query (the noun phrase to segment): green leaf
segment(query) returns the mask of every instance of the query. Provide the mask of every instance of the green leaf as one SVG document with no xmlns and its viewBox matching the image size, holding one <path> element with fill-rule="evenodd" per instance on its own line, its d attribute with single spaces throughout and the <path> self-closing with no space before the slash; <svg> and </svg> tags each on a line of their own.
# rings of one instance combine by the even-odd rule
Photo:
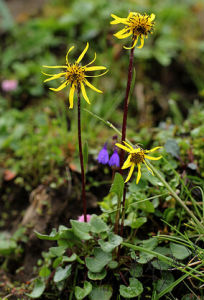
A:
<svg viewBox="0 0 204 300">
<path fill-rule="evenodd" d="M 124 182 L 123 178 L 121 174 L 117 172 L 118 173 L 115 173 L 114 181 L 113 182 L 111 187 L 110 192 L 114 193 L 119 197 L 117 198 L 121 199 L 123 195 L 124 186 Z"/>
<path fill-rule="evenodd" d="M 49 268 L 47 266 L 43 266 L 40 270 L 39 272 L 39 276 L 44 277 L 48 277 L 49 276 L 51 272 Z"/>
<path fill-rule="evenodd" d="M 133 264 L 130 269 L 129 271 L 132 277 L 138 277 L 142 276 L 143 270 L 143 269 L 142 265 L 138 264 Z"/>
<path fill-rule="evenodd" d="M 54 276 L 54 279 L 53 279 L 56 284 L 58 282 L 64 280 L 70 276 L 71 274 L 71 265 L 69 265 L 64 268 L 60 267 L 57 268 L 57 269 Z"/>
<path fill-rule="evenodd" d="M 158 260 L 155 260 L 151 262 L 152 266 L 156 269 L 161 271 L 162 270 L 168 270 L 169 269 L 169 265 L 166 263 L 162 261 Z"/>
<path fill-rule="evenodd" d="M 171 242 L 170 244 L 170 248 L 172 252 L 172 255 L 176 258 L 182 260 L 186 258 L 191 255 L 191 251 L 187 248 L 185 246 L 174 243 Z"/>
<path fill-rule="evenodd" d="M 105 266 L 112 260 L 112 255 L 111 253 L 107 253 L 103 251 L 103 250 L 99 248 L 95 248 L 94 251 L 94 257 L 89 257 L 85 258 L 86 265 L 89 270 L 94 273 L 100 273 Z"/>
<path fill-rule="evenodd" d="M 74 253 L 69 257 L 67 256 L 63 256 L 63 260 L 61 261 L 66 262 L 72 262 L 76 260 L 77 259 L 77 255 Z"/>
<path fill-rule="evenodd" d="M 78 286 L 75 287 L 75 296 L 77 300 L 79 300 L 83 299 L 88 295 L 89 295 L 92 290 L 92 284 L 90 282 L 86 281 L 84 282 L 84 286 L 85 287 L 81 288 Z"/>
<path fill-rule="evenodd" d="M 112 295 L 112 287 L 108 285 L 101 285 L 103 286 L 93 287 L 92 291 L 89 296 L 89 299 L 92 300 L 100 299 L 101 300 L 110 300 Z"/>
<path fill-rule="evenodd" d="M 131 228 L 136 229 L 140 228 L 141 226 L 147 222 L 147 218 L 145 217 L 137 217 L 139 218 L 135 218 L 137 219 L 132 221 L 134 222 L 131 223 Z"/>
<path fill-rule="evenodd" d="M 84 165 L 84 170 L 86 174 L 87 165 L 88 161 L 88 143 L 86 140 L 83 147 L 83 151 Z"/>
<path fill-rule="evenodd" d="M 91 227 L 89 223 L 81 222 L 75 220 L 71 220 L 70 222 L 72 226 L 73 231 L 76 236 L 82 240 L 88 240 L 92 238 L 88 232 L 91 230 Z"/>
<path fill-rule="evenodd" d="M 32 293 L 29 294 L 25 294 L 31 298 L 38 298 L 42 295 L 44 291 L 46 286 L 45 283 L 42 279 L 38 278 L 35 281 L 34 289 L 33 289 Z"/>
<path fill-rule="evenodd" d="M 110 261 L 108 264 L 108 266 L 110 269 L 114 269 L 118 267 L 118 262 L 116 261 Z"/>
<path fill-rule="evenodd" d="M 163 271 L 162 274 L 162 278 L 157 281 L 156 286 L 156 290 L 159 292 L 161 292 L 166 289 L 175 281 L 173 276 L 172 273 Z M 169 291 L 170 293 L 173 288 L 173 287 L 169 289 Z"/>
<path fill-rule="evenodd" d="M 126 299 L 137 297 L 139 295 L 143 292 L 143 286 L 141 282 L 137 279 L 133 278 L 131 278 L 129 279 L 130 283 L 129 287 L 122 285 L 120 285 L 120 295 L 124 297 Z"/>
<path fill-rule="evenodd" d="M 59 246 L 57 247 L 51 247 L 49 250 L 49 251 L 52 256 L 53 257 L 57 257 L 55 256 L 59 257 L 63 255 L 65 253 L 66 249 L 64 246 Z"/>
<path fill-rule="evenodd" d="M 123 240 L 122 237 L 111 232 L 108 236 L 108 240 L 106 243 L 104 240 L 100 239 L 98 242 L 98 243 L 101 247 L 101 249 L 105 252 L 112 252 L 113 250 L 114 249 L 121 244 Z"/>
<path fill-rule="evenodd" d="M 45 235 L 40 233 L 36 231 L 34 231 L 36 235 L 39 239 L 46 240 L 57 240 L 58 238 L 58 232 L 57 234 L 56 229 L 53 229 L 51 233 L 49 234 L 51 235 Z"/>
<path fill-rule="evenodd" d="M 0 242 L 0 255 L 9 255 L 14 252 L 17 247 L 17 245 L 15 241 L 2 239 Z"/>
<path fill-rule="evenodd" d="M 104 221 L 99 217 L 95 215 L 92 215 L 91 219 L 89 224 L 91 225 L 91 232 L 98 233 L 104 232 L 108 231 L 109 228 L 108 227 Z"/>
<path fill-rule="evenodd" d="M 107 272 L 104 268 L 100 273 L 95 273 L 88 271 L 88 278 L 91 280 L 101 280 L 105 278 L 107 274 Z"/>
</svg>

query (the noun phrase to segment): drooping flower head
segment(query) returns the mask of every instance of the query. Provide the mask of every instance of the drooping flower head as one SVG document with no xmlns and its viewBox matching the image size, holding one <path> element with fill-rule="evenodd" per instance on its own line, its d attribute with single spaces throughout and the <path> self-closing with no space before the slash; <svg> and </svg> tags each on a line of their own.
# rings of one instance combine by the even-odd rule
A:
<svg viewBox="0 0 204 300">
<path fill-rule="evenodd" d="M 115 149 L 111 157 L 110 158 L 109 162 L 109 166 L 114 167 L 119 167 L 120 165 L 120 160 L 117 149 L 115 147 Z"/>
<path fill-rule="evenodd" d="M 141 177 L 141 164 L 144 163 L 149 171 L 154 175 L 152 170 L 151 169 L 147 164 L 145 160 L 145 159 L 154 160 L 158 160 L 162 158 L 162 156 L 157 157 L 153 157 L 146 154 L 146 153 L 150 153 L 153 152 L 162 147 L 156 147 L 150 150 L 143 150 L 142 148 L 138 147 L 139 148 L 134 148 L 129 144 L 127 142 L 123 141 L 123 142 L 125 145 L 117 143 L 116 142 L 116 146 L 124 150 L 129 153 L 127 160 L 124 163 L 122 167 L 122 169 L 130 168 L 128 175 L 125 182 L 129 181 L 131 177 L 135 167 L 136 165 L 138 168 L 138 172 L 136 182 L 136 184 L 138 184 Z"/>
<path fill-rule="evenodd" d="M 88 42 L 85 48 L 78 58 L 74 63 L 70 63 L 68 59 L 68 56 L 70 52 L 74 49 L 73 45 L 68 51 L 66 57 L 66 65 L 62 66 L 45 66 L 45 65 L 42 67 L 49 68 L 60 68 L 64 69 L 64 71 L 60 73 L 56 74 L 49 74 L 43 73 L 43 74 L 51 77 L 43 81 L 46 82 L 56 79 L 63 77 L 62 78 L 64 79 L 62 84 L 57 88 L 49 88 L 54 91 L 59 91 L 66 87 L 66 86 L 70 84 L 69 101 L 70 106 L 69 107 L 70 109 L 73 108 L 74 94 L 75 90 L 79 88 L 80 89 L 85 100 L 89 105 L 91 103 L 90 102 L 85 89 L 85 85 L 89 87 L 95 91 L 99 93 L 102 93 L 102 91 L 93 86 L 87 79 L 89 77 L 98 77 L 104 75 L 107 71 L 101 74 L 93 76 L 94 75 L 88 75 L 86 72 L 102 70 L 106 70 L 106 67 L 102 66 L 91 66 L 89 65 L 93 64 L 96 59 L 96 53 L 94 58 L 91 62 L 84 66 L 81 65 L 81 62 L 88 49 L 89 45 L 89 43 Z"/>
<path fill-rule="evenodd" d="M 104 165 L 108 163 L 109 159 L 109 155 L 107 149 L 107 143 L 105 143 L 103 147 L 100 151 L 98 155 L 98 162 L 104 164 Z"/>
<path fill-rule="evenodd" d="M 81 222 L 85 222 L 84 219 L 84 215 L 82 215 L 78 217 L 77 221 Z M 86 216 L 87 218 L 87 222 L 90 222 L 91 218 L 91 215 L 87 214 Z"/>
<path fill-rule="evenodd" d="M 132 35 L 132 46 L 130 47 L 126 47 L 124 46 L 125 49 L 131 49 L 135 47 L 138 41 L 138 38 L 140 38 L 141 45 L 136 48 L 142 48 L 144 44 L 144 37 L 147 38 L 149 33 L 152 33 L 153 31 L 155 15 L 152 13 L 151 15 L 136 13 L 138 12 L 130 12 L 127 18 L 122 18 L 115 16 L 117 15 L 111 14 L 111 16 L 115 19 L 109 23 L 114 24 L 120 24 L 120 23 L 125 25 L 125 28 L 124 28 L 115 34 L 113 35 L 115 36 L 119 39 L 123 39 L 128 37 Z"/>
</svg>

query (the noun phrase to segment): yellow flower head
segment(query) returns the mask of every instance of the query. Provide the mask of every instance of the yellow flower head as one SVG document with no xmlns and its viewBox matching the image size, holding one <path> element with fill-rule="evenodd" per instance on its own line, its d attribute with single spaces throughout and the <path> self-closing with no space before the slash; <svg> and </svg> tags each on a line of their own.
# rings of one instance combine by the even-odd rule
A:
<svg viewBox="0 0 204 300">
<path fill-rule="evenodd" d="M 137 180 L 136 178 L 136 183 L 137 185 L 141 177 L 141 164 L 144 163 L 149 171 L 154 175 L 152 170 L 151 169 L 147 164 L 145 160 L 146 159 L 154 160 L 158 160 L 162 158 L 162 156 L 157 157 L 153 157 L 148 155 L 146 155 L 146 153 L 150 153 L 162 147 L 156 147 L 150 150 L 143 150 L 142 148 L 138 147 L 139 148 L 134 148 L 126 142 L 124 140 L 123 142 L 125 145 L 117 143 L 116 142 L 116 146 L 124 150 L 129 153 L 127 160 L 124 163 L 122 167 L 122 169 L 130 168 L 128 175 L 125 182 L 129 181 L 131 177 L 135 167 L 137 164 L 138 169 Z"/>
<path fill-rule="evenodd" d="M 66 65 L 62 66 L 45 66 L 45 65 L 42 67 L 49 68 L 61 68 L 66 69 L 62 72 L 57 74 L 49 74 L 43 73 L 43 74 L 51 77 L 43 81 L 45 82 L 49 81 L 63 77 L 63 83 L 57 88 L 49 88 L 54 91 L 59 91 L 66 87 L 66 86 L 70 84 L 69 100 L 69 104 L 70 104 L 69 108 L 73 108 L 74 94 L 75 90 L 79 88 L 81 89 L 83 97 L 88 104 L 90 104 L 90 102 L 85 89 L 85 85 L 86 85 L 95 91 L 99 93 L 102 93 L 102 91 L 93 86 L 87 79 L 89 77 L 98 77 L 104 75 L 107 71 L 99 75 L 91 76 L 93 75 L 87 75 L 86 72 L 102 70 L 106 70 L 106 67 L 102 66 L 91 66 L 89 65 L 93 64 L 96 59 L 96 53 L 94 58 L 91 62 L 84 66 L 83 67 L 80 63 L 87 51 L 89 46 L 88 42 L 85 48 L 78 58 L 74 63 L 69 63 L 68 56 L 70 52 L 74 49 L 73 45 L 68 51 L 66 57 Z"/>
<path fill-rule="evenodd" d="M 130 47 L 123 47 L 126 49 L 131 49 L 135 47 L 138 41 L 139 36 L 140 38 L 141 44 L 136 48 L 142 48 L 144 44 L 144 37 L 147 38 L 149 33 L 153 33 L 152 32 L 154 26 L 154 22 L 155 16 L 153 13 L 150 15 L 137 13 L 135 12 L 130 12 L 127 18 L 122 18 L 115 16 L 117 15 L 111 14 L 111 16 L 115 19 L 110 23 L 113 24 L 120 24 L 120 23 L 125 25 L 125 28 L 113 35 L 120 39 L 126 38 L 132 35 L 132 46 Z"/>
</svg>

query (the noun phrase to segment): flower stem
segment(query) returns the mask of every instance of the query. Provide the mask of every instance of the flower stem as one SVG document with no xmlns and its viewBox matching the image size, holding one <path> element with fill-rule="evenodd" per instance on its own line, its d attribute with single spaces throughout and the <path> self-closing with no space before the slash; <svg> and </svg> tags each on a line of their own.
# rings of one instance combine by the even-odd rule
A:
<svg viewBox="0 0 204 300">
<path fill-rule="evenodd" d="M 82 147 L 81 130 L 81 110 L 80 106 L 81 102 L 80 97 L 80 88 L 78 85 L 77 89 L 78 103 L 78 139 L 79 151 L 80 161 L 81 171 L 82 189 L 82 196 L 83 206 L 84 222 L 87 222 L 87 205 L 86 201 L 85 184 L 85 178 L 84 167 L 83 154 Z"/>
<path fill-rule="evenodd" d="M 188 214 L 194 221 L 197 225 L 202 234 L 203 232 L 204 234 L 204 227 L 201 223 L 191 211 L 185 204 L 182 200 L 171 187 L 166 181 L 160 173 L 150 162 L 146 160 L 146 162 L 152 170 L 154 173 L 158 178 L 164 185 L 169 191 L 170 193 L 184 209 Z"/>
<path fill-rule="evenodd" d="M 121 142 L 125 141 L 126 139 L 126 134 L 127 120 L 128 108 L 129 100 L 129 96 L 132 78 L 133 68 L 134 49 L 133 47 L 130 52 L 129 62 L 128 73 L 128 77 L 126 91 L 124 103 L 123 115 L 122 132 L 122 137 Z M 126 184 L 124 187 L 123 196 L 123 200 L 122 204 L 123 208 L 122 212 L 121 231 L 121 236 L 123 235 L 124 219 L 125 213 L 125 209 L 126 191 Z M 124 151 L 121 151 L 120 158 L 120 172 L 122 175 L 122 166 L 124 162 Z"/>
</svg>

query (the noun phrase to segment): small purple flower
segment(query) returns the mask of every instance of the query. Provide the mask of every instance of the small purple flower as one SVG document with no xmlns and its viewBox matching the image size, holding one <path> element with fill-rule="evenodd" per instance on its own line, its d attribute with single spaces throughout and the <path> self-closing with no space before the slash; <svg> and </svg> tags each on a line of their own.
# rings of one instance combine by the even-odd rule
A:
<svg viewBox="0 0 204 300">
<path fill-rule="evenodd" d="M 115 149 L 111 157 L 110 158 L 109 162 L 109 166 L 114 167 L 119 167 L 120 165 L 120 160 L 117 149 Z"/>
<path fill-rule="evenodd" d="M 109 155 L 107 149 L 107 143 L 105 143 L 104 146 L 100 152 L 99 151 L 98 158 L 98 162 L 105 165 L 106 164 L 108 163 L 109 159 Z"/>
<path fill-rule="evenodd" d="M 3 91 L 7 92 L 16 90 L 16 89 L 18 85 L 18 81 L 16 80 L 3 80 L 1 84 L 1 87 Z"/>
<path fill-rule="evenodd" d="M 84 215 L 80 215 L 82 216 L 79 216 L 77 220 L 80 222 L 84 222 Z M 91 216 L 92 215 L 87 214 L 87 222 L 90 222 Z"/>
</svg>

